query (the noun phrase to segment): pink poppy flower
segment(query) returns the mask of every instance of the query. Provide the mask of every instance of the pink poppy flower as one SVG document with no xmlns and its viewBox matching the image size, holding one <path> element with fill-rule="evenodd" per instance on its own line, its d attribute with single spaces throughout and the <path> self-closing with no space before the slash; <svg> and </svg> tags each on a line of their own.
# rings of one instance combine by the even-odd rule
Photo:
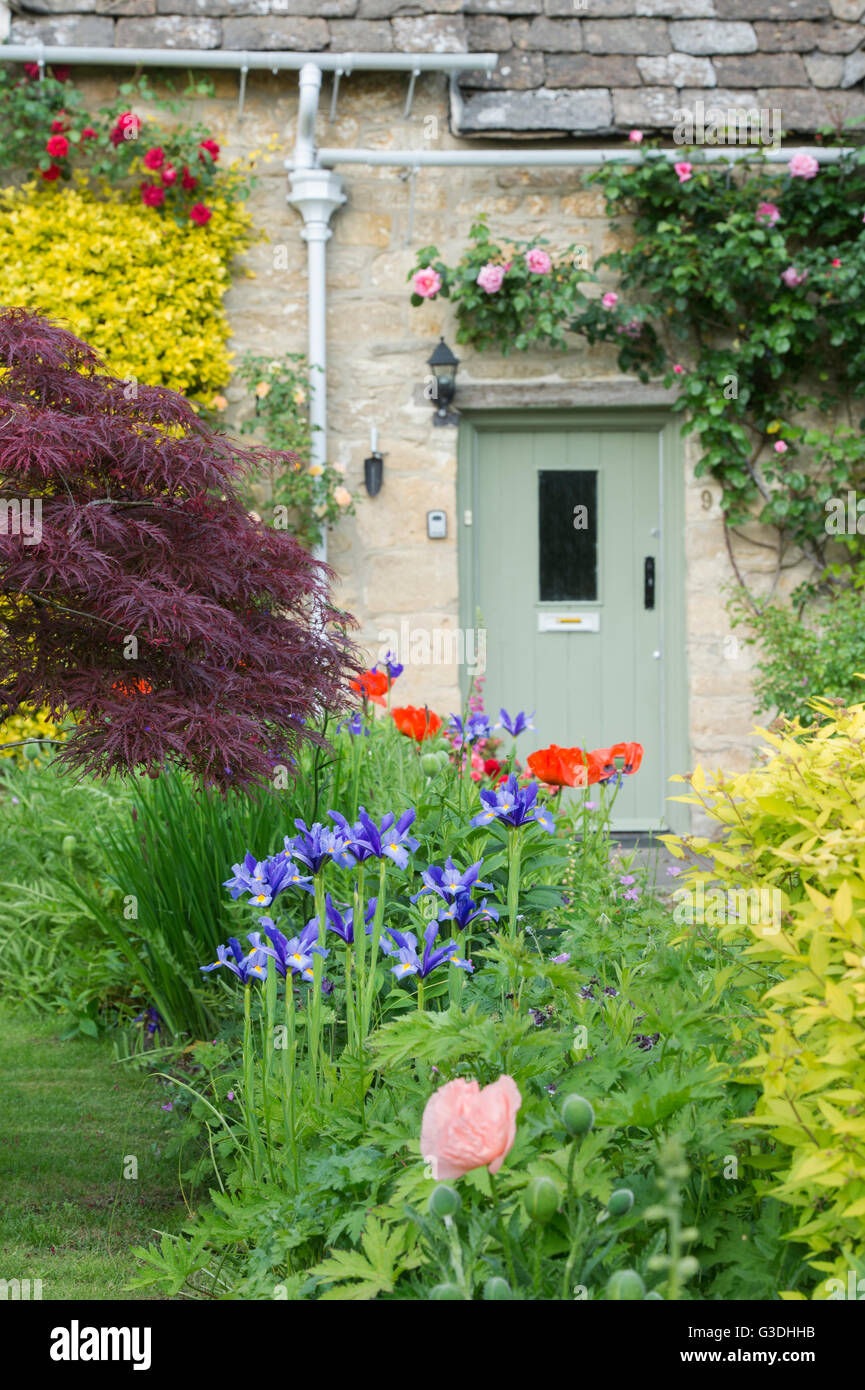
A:
<svg viewBox="0 0 865 1390">
<path fill-rule="evenodd" d="M 809 179 L 813 179 L 819 172 L 819 164 L 816 158 L 811 155 L 801 152 L 794 155 L 788 163 L 788 171 L 791 177 Z"/>
<path fill-rule="evenodd" d="M 611 309 L 615 307 L 618 302 L 618 297 L 617 293 L 611 291 L 606 293 L 602 296 L 601 303 L 605 309 Z"/>
<path fill-rule="evenodd" d="M 431 267 L 423 267 L 414 274 L 412 280 L 413 292 L 423 298 L 433 298 L 441 288 L 442 282 L 440 274 Z"/>
<path fill-rule="evenodd" d="M 755 216 L 757 221 L 764 223 L 770 226 L 774 226 L 780 220 L 780 209 L 773 203 L 764 201 L 759 204 Z"/>
<path fill-rule="evenodd" d="M 551 259 L 547 252 L 538 247 L 534 247 L 527 252 L 525 257 L 527 266 L 531 273 L 546 275 L 551 271 L 552 267 Z"/>
<path fill-rule="evenodd" d="M 681 185 L 690 180 L 692 176 L 692 167 L 691 163 L 685 161 L 674 164 L 674 170 L 678 177 Z"/>
<path fill-rule="evenodd" d="M 516 1115 L 522 1103 L 520 1092 L 512 1077 L 504 1073 L 493 1083 L 481 1089 L 477 1081 L 458 1078 L 447 1083 L 432 1095 L 425 1106 L 422 1120 L 420 1146 L 423 1159 L 430 1163 L 435 1181 L 451 1181 L 478 1167 L 486 1166 L 493 1175 L 498 1171 L 514 1143 L 516 1132 Z"/>
<path fill-rule="evenodd" d="M 504 267 L 494 263 L 488 263 L 480 269 L 476 278 L 476 283 L 488 294 L 496 293 L 501 287 L 505 273 Z"/>
</svg>

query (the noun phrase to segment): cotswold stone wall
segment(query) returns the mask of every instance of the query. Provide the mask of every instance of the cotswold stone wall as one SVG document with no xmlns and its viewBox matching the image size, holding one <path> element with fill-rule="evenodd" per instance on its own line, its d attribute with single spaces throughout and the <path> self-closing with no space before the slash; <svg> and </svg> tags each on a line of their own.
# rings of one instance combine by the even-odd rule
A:
<svg viewBox="0 0 865 1390">
<path fill-rule="evenodd" d="M 329 536 L 329 558 L 340 575 L 337 600 L 360 620 L 360 638 L 375 660 L 383 634 L 409 620 L 412 629 L 456 631 L 458 624 L 456 429 L 432 428 L 430 406 L 421 396 L 427 358 L 441 332 L 455 348 L 454 322 L 446 301 L 412 309 L 405 280 L 418 246 L 433 242 L 451 263 L 460 255 L 472 218 L 486 210 L 496 236 L 543 235 L 558 250 L 582 242 L 592 261 L 616 244 L 597 191 L 586 185 L 580 171 L 423 169 L 412 182 L 397 169 L 345 167 L 347 203 L 333 218 L 333 236 L 328 246 L 329 458 L 345 467 L 347 484 L 361 496 L 356 517 L 345 520 Z M 250 207 L 264 236 L 243 259 L 253 278 L 238 276 L 227 302 L 237 352 L 285 353 L 306 351 L 306 252 L 299 215 L 287 204 L 284 160 L 292 149 L 297 112 L 293 77 L 250 76 L 244 120 L 237 122 L 236 76 L 216 74 L 214 98 L 200 102 L 192 114 L 208 124 L 231 157 L 260 150 L 259 182 Z M 690 442 L 685 446 L 688 660 L 690 674 L 692 759 L 732 769 L 748 764 L 751 704 L 745 651 L 731 656 L 722 588 L 731 578 L 714 484 L 692 478 L 697 448 Z M 442 149 L 460 143 L 448 134 L 446 81 L 434 75 L 419 80 L 412 117 L 403 119 L 406 77 L 359 73 L 343 83 L 334 123 L 328 123 L 329 97 L 326 79 L 318 135 L 321 144 L 402 148 L 416 144 L 432 129 Z M 460 347 L 459 388 L 510 382 L 541 405 L 551 391 L 556 403 L 612 404 L 624 383 L 611 348 L 591 348 L 575 337 L 567 354 L 478 354 Z M 399 684 L 401 702 L 428 703 L 444 713 L 457 707 L 459 673 L 454 665 L 409 666 Z M 367 499 L 361 481 L 373 421 L 385 460 L 384 486 L 376 499 Z M 447 540 L 426 539 L 426 512 L 435 507 L 448 512 Z M 769 553 L 744 546 L 740 557 L 748 574 L 769 568 Z M 229 421 L 237 423 L 252 407 L 238 386 L 229 388 Z M 96 98 L 107 91 L 107 77 L 91 83 Z"/>
</svg>

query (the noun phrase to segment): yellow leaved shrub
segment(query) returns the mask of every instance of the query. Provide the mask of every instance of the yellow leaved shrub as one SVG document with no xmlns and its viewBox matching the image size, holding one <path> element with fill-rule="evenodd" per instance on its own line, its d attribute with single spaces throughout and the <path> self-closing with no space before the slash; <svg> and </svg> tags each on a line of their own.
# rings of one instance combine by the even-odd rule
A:
<svg viewBox="0 0 865 1390">
<path fill-rule="evenodd" d="M 854 1297 L 865 1261 L 865 704 L 839 708 L 837 702 L 813 699 L 818 727 L 803 730 L 796 721 L 780 725 L 780 732 L 759 730 L 769 745 L 766 762 L 746 774 L 710 778 L 699 769 L 690 777 L 691 794 L 676 799 L 699 805 L 724 833 L 716 839 L 664 837 L 669 848 L 680 858 L 687 848 L 711 860 L 711 868 L 692 870 L 680 880 L 701 904 L 718 891 L 741 909 L 703 919 L 737 950 L 744 971 L 757 966 L 766 981 L 756 995 L 757 1025 L 742 1032 L 753 1053 L 745 1063 L 743 1077 L 763 1088 L 752 1121 L 767 1130 L 775 1141 L 762 1191 L 796 1207 L 800 1219 L 792 1237 L 811 1249 L 810 1263 L 822 1277 L 813 1294 L 817 1299 Z M 781 1297 L 802 1298 L 801 1291 L 789 1290 Z"/>
</svg>

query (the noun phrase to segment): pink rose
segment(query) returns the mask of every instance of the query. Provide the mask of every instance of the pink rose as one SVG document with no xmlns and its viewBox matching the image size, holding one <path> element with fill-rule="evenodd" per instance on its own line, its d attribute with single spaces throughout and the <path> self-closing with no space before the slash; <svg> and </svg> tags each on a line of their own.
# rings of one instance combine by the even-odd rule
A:
<svg viewBox="0 0 865 1390">
<path fill-rule="evenodd" d="M 778 440 L 774 445 L 774 451 L 778 454 L 783 454 L 787 452 L 788 448 L 787 444 L 782 440 Z"/>
<path fill-rule="evenodd" d="M 601 303 L 605 309 L 611 309 L 615 307 L 618 302 L 618 297 L 617 293 L 611 291 L 606 293 L 602 296 Z"/>
<path fill-rule="evenodd" d="M 755 216 L 757 221 L 765 223 L 770 226 L 774 226 L 780 220 L 780 209 L 773 203 L 765 201 L 759 204 Z"/>
<path fill-rule="evenodd" d="M 526 254 L 526 263 L 530 272 L 545 275 L 551 271 L 552 267 L 551 259 L 547 252 L 538 247 L 530 249 Z"/>
<path fill-rule="evenodd" d="M 684 366 L 678 363 L 673 365 L 672 370 L 675 375 L 680 375 L 684 374 L 685 370 Z"/>
<path fill-rule="evenodd" d="M 690 180 L 692 176 L 692 165 L 688 162 L 679 162 L 674 165 L 674 170 L 678 177 L 681 185 Z"/>
<path fill-rule="evenodd" d="M 496 293 L 501 287 L 505 273 L 504 267 L 494 263 L 488 263 L 480 269 L 475 282 L 488 294 Z"/>
<path fill-rule="evenodd" d="M 643 132 L 637 128 L 630 131 L 628 138 L 630 142 L 640 144 L 643 139 Z"/>
<path fill-rule="evenodd" d="M 788 171 L 791 177 L 810 179 L 814 178 L 819 172 L 819 164 L 816 158 L 811 155 L 801 152 L 794 155 L 788 163 Z"/>
<path fill-rule="evenodd" d="M 442 282 L 440 274 L 431 267 L 424 267 L 417 271 L 412 279 L 413 291 L 422 298 L 433 298 L 441 288 Z"/>
<path fill-rule="evenodd" d="M 804 283 L 808 276 L 808 270 L 800 271 L 791 265 L 781 274 L 781 278 L 786 285 L 791 288 L 797 287 Z"/>
<path fill-rule="evenodd" d="M 475 1168 L 486 1166 L 492 1174 L 497 1173 L 514 1142 L 516 1131 L 516 1114 L 521 1105 L 521 1095 L 513 1078 L 505 1073 L 497 1081 L 481 1089 L 477 1081 L 458 1078 L 447 1083 L 432 1095 L 425 1106 L 422 1120 L 420 1146 L 423 1159 L 430 1163 L 435 1181 L 446 1181 L 460 1177 Z"/>
</svg>

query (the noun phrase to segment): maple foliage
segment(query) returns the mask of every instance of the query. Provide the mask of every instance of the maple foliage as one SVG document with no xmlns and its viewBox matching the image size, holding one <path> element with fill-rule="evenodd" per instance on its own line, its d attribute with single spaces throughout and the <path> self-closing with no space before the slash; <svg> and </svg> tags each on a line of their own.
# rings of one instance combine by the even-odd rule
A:
<svg viewBox="0 0 865 1390">
<path fill-rule="evenodd" d="M 353 622 L 330 605 L 331 571 L 288 536 L 250 518 L 234 488 L 245 470 L 261 464 L 262 450 L 246 450 L 204 424 L 186 400 L 174 391 L 113 378 L 89 346 L 43 316 L 19 308 L 0 311 L 0 483 L 4 498 L 41 506 L 41 532 L 27 536 L 5 504 L 0 537 L 0 719 L 26 702 L 75 715 L 78 728 L 58 756 L 90 774 L 143 770 L 154 776 L 170 762 L 213 784 L 237 786 L 269 775 L 276 763 L 289 763 L 303 739 L 322 740 L 311 722 L 349 702 L 348 684 L 359 668 L 346 628 Z"/>
</svg>

